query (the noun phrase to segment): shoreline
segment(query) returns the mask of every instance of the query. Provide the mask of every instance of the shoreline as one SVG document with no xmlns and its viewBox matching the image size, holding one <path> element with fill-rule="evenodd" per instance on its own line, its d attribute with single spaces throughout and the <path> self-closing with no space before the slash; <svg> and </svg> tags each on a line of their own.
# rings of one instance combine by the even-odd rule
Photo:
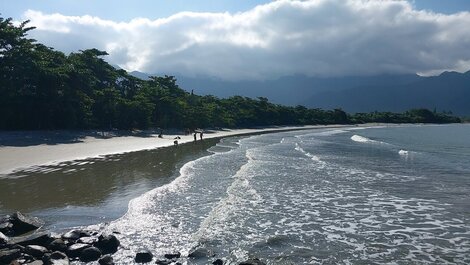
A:
<svg viewBox="0 0 470 265">
<path fill-rule="evenodd" d="M 106 139 L 90 136 L 85 136 L 81 138 L 75 138 L 72 143 L 56 143 L 58 144 L 44 143 L 35 145 L 23 146 L 8 143 L 0 145 L 0 177 L 30 169 L 34 167 L 58 165 L 65 162 L 97 158 L 113 155 L 130 153 L 139 151 L 150 150 L 173 146 L 175 138 L 179 136 L 182 139 L 178 139 L 179 144 L 185 144 L 194 142 L 193 135 L 169 134 L 164 134 L 162 139 L 155 132 L 144 136 L 114 136 Z M 251 129 L 238 129 L 210 131 L 204 131 L 203 139 L 218 139 L 226 137 L 279 132 L 297 130 L 320 129 L 351 127 L 359 127 L 382 126 L 385 124 L 375 124 L 345 125 L 337 124 L 335 125 L 286 126 L 257 128 Z M 9 134 L 17 134 L 15 139 L 10 141 L 21 141 L 20 137 L 23 137 L 24 132 L 9 132 Z M 59 138 L 67 133 L 60 131 L 54 135 Z M 201 141 L 198 134 L 197 142 Z M 0 132 L 0 139 L 3 133 Z M 35 132 L 29 133 L 34 135 Z"/>
</svg>

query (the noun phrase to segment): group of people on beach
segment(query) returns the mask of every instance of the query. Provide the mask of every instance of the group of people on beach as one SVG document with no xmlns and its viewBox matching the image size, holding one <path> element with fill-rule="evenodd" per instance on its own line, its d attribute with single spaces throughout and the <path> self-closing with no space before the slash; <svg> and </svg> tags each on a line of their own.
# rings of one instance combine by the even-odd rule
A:
<svg viewBox="0 0 470 265">
<path fill-rule="evenodd" d="M 196 132 L 198 131 L 194 131 L 193 135 L 194 139 L 194 141 L 197 141 L 197 136 L 199 133 L 199 137 L 201 141 L 203 138 L 203 133 L 202 131 Z M 174 145 L 177 146 L 178 144 L 178 140 L 182 138 L 179 136 L 178 136 L 174 138 Z M 160 133 L 159 136 L 160 139 L 162 134 L 162 133 Z"/>
</svg>

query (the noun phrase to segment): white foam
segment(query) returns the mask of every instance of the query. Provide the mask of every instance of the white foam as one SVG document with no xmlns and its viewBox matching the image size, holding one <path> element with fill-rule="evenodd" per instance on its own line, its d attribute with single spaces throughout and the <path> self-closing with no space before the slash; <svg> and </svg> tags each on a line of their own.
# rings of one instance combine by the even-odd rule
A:
<svg viewBox="0 0 470 265">
<path fill-rule="evenodd" d="M 369 138 L 358 135 L 353 135 L 352 137 L 351 135 L 351 140 L 356 141 L 354 142 L 369 143 L 377 143 L 377 141 L 370 139 Z"/>
<path fill-rule="evenodd" d="M 409 151 L 405 150 L 399 150 L 398 154 L 401 155 L 405 156 L 409 155 Z"/>
</svg>

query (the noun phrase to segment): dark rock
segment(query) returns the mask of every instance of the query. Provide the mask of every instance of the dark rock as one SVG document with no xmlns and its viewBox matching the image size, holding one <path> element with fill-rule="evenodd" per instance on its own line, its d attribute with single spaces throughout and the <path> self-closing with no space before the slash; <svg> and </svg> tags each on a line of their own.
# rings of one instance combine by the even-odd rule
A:
<svg viewBox="0 0 470 265">
<path fill-rule="evenodd" d="M 24 234 L 25 233 L 36 230 L 44 225 L 44 222 L 35 217 L 28 217 L 24 215 L 19 212 L 16 212 L 11 216 L 10 221 L 13 225 L 13 229 L 15 236 Z"/>
<path fill-rule="evenodd" d="M 34 245 L 28 245 L 27 247 L 26 245 L 25 252 L 28 254 L 36 258 L 41 258 L 45 255 L 44 254 L 48 252 L 47 248 L 43 247 L 44 246 Z"/>
<path fill-rule="evenodd" d="M 78 230 L 72 230 L 62 235 L 62 239 L 73 241 L 75 241 L 79 239 L 81 235 L 80 236 L 80 231 Z"/>
<path fill-rule="evenodd" d="M 158 260 L 157 259 L 156 264 L 161 265 L 168 265 L 172 263 L 172 261 L 166 260 Z"/>
<path fill-rule="evenodd" d="M 11 217 L 8 215 L 0 219 L 0 232 L 6 235 L 7 236 L 14 236 L 13 225 L 10 220 Z"/>
<path fill-rule="evenodd" d="M 214 257 L 215 255 L 213 251 L 205 248 L 198 248 L 189 253 L 188 257 L 197 259 L 200 258 L 205 258 Z"/>
<path fill-rule="evenodd" d="M 56 251 L 50 254 L 50 259 L 57 259 L 55 260 L 62 259 L 68 259 L 68 257 L 65 253 L 58 251 Z"/>
<path fill-rule="evenodd" d="M 84 249 L 88 248 L 91 246 L 87 244 L 76 243 L 68 247 L 66 254 L 71 258 L 79 257 Z"/>
<path fill-rule="evenodd" d="M 0 252 L 0 264 L 8 264 L 10 263 L 21 256 L 21 251 L 17 249 L 1 249 Z"/>
<path fill-rule="evenodd" d="M 8 244 L 9 238 L 6 236 L 1 232 L 0 233 L 0 247 L 2 247 Z"/>
<path fill-rule="evenodd" d="M 37 245 L 41 246 L 46 247 L 54 240 L 50 235 L 49 233 L 44 232 L 42 233 L 37 233 L 27 236 L 11 238 L 9 243 L 12 244 L 16 244 L 24 246 L 29 245 Z"/>
<path fill-rule="evenodd" d="M 55 239 L 49 244 L 48 248 L 53 251 L 58 251 L 65 252 L 67 249 L 68 248 L 65 242 L 61 239 Z"/>
<path fill-rule="evenodd" d="M 26 247 L 16 244 L 12 244 L 14 245 L 8 245 L 8 248 L 11 249 L 17 249 L 21 251 L 22 252 L 24 252 L 25 248 Z"/>
<path fill-rule="evenodd" d="M 111 254 L 116 252 L 120 244 L 119 240 L 113 235 L 100 235 L 98 238 L 98 242 L 97 242 L 93 245 L 101 250 L 100 251 L 104 254 Z"/>
<path fill-rule="evenodd" d="M 50 254 L 48 262 L 44 262 L 47 264 L 52 265 L 69 265 L 69 260 L 68 256 L 64 253 L 57 251 L 56 251 L 51 254 Z"/>
<path fill-rule="evenodd" d="M 94 237 L 82 237 L 76 242 L 80 243 L 92 245 L 96 243 L 97 241 L 98 243 L 98 238 Z"/>
<path fill-rule="evenodd" d="M 85 262 L 89 262 L 98 260 L 101 256 L 101 252 L 98 248 L 94 247 L 90 247 L 83 250 L 80 255 L 80 261 Z"/>
<path fill-rule="evenodd" d="M 179 252 L 172 254 L 166 254 L 163 256 L 167 259 L 174 259 L 179 258 L 181 257 L 181 253 Z"/>
<path fill-rule="evenodd" d="M 68 265 L 70 264 L 69 259 L 59 259 L 55 260 L 53 259 L 49 261 L 51 262 L 46 264 L 50 265 Z"/>
<path fill-rule="evenodd" d="M 26 265 L 44 265 L 44 262 L 41 260 L 34 260 L 34 261 L 24 264 Z"/>
<path fill-rule="evenodd" d="M 224 264 L 223 260 L 219 259 L 217 259 L 213 262 L 211 263 L 214 265 L 223 265 Z"/>
<path fill-rule="evenodd" d="M 79 230 L 80 237 L 91 237 L 91 233 L 89 231 Z"/>
<path fill-rule="evenodd" d="M 146 250 L 145 250 L 137 253 L 134 259 L 135 262 L 138 263 L 147 263 L 153 260 L 153 255 L 150 251 Z"/>
<path fill-rule="evenodd" d="M 99 259 L 98 263 L 101 265 L 114 265 L 114 263 L 113 259 L 111 255 L 107 255 L 103 256 L 103 257 Z"/>
<path fill-rule="evenodd" d="M 265 263 L 261 261 L 257 258 L 253 258 L 255 259 L 250 259 L 246 261 L 239 263 L 239 265 L 266 265 Z"/>
</svg>

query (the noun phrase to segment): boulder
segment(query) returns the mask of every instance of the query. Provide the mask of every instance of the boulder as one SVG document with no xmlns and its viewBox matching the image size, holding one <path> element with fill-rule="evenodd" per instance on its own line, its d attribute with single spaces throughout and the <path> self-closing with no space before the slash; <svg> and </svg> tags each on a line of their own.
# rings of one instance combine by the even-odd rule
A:
<svg viewBox="0 0 470 265">
<path fill-rule="evenodd" d="M 134 259 L 135 262 L 138 263 L 146 263 L 151 262 L 153 258 L 153 254 L 150 251 L 146 250 L 142 250 L 144 251 L 139 251 L 136 255 Z"/>
<path fill-rule="evenodd" d="M 104 256 L 98 260 L 98 263 L 101 265 L 114 265 L 114 263 L 113 259 L 111 255 L 106 255 Z"/>
<path fill-rule="evenodd" d="M 79 257 L 84 249 L 88 248 L 91 246 L 87 244 L 77 243 L 68 247 L 66 254 L 71 258 Z"/>
<path fill-rule="evenodd" d="M 27 245 L 25 249 L 25 253 L 26 253 L 36 258 L 41 258 L 45 255 L 44 254 L 48 252 L 47 248 L 43 247 L 44 246 L 34 245 Z"/>
<path fill-rule="evenodd" d="M 82 237 L 76 242 L 80 243 L 92 245 L 96 243 L 97 241 L 98 243 L 98 238 L 94 237 Z"/>
<path fill-rule="evenodd" d="M 44 265 L 44 262 L 41 260 L 34 260 L 34 261 L 24 264 L 26 265 Z"/>
<path fill-rule="evenodd" d="M 0 264 L 9 264 L 14 260 L 20 257 L 21 255 L 21 251 L 17 249 L 1 249 L 0 252 Z"/>
<path fill-rule="evenodd" d="M 2 247 L 8 244 L 9 238 L 6 236 L 1 232 L 0 233 L 0 247 Z"/>
<path fill-rule="evenodd" d="M 75 241 L 79 239 L 81 235 L 80 231 L 78 230 L 72 230 L 62 235 L 62 239 L 71 241 Z"/>
<path fill-rule="evenodd" d="M 55 259 L 50 260 L 50 262 L 45 264 L 52 265 L 70 265 L 69 259 L 68 258 L 66 259 L 59 259 L 53 260 Z"/>
<path fill-rule="evenodd" d="M 59 251 L 55 251 L 49 255 L 50 259 L 56 259 L 54 260 L 64 259 L 68 259 L 68 256 L 64 253 Z"/>
<path fill-rule="evenodd" d="M 101 256 L 102 253 L 101 252 L 98 248 L 94 247 L 90 247 L 83 250 L 80 255 L 80 261 L 85 262 L 89 262 L 98 260 Z"/>
<path fill-rule="evenodd" d="M 24 215 L 19 212 L 15 212 L 10 218 L 10 221 L 13 225 L 13 229 L 15 237 L 16 236 L 21 235 L 28 232 L 38 229 L 44 225 L 44 222 L 39 219 L 35 217 L 28 217 Z"/>
<path fill-rule="evenodd" d="M 213 251 L 205 248 L 198 248 L 192 251 L 188 254 L 188 257 L 197 259 L 200 258 L 205 258 L 214 257 L 215 255 Z"/>
<path fill-rule="evenodd" d="M 253 258 L 255 259 L 250 259 L 246 261 L 239 263 L 239 265 L 266 265 L 265 263 L 261 261 L 257 258 Z"/>
<path fill-rule="evenodd" d="M 45 264 L 52 265 L 68 265 L 70 264 L 68 256 L 64 253 L 62 252 L 56 251 L 52 253 L 51 253 L 46 261 L 43 256 L 43 262 L 44 260 Z M 45 256 L 46 257 L 48 254 L 45 255 Z"/>
<path fill-rule="evenodd" d="M 0 221 L 0 232 L 7 236 L 14 236 L 13 225 L 10 220 L 11 217 L 8 215 L 6 216 L 1 218 Z"/>
<path fill-rule="evenodd" d="M 98 238 L 98 242 L 97 242 L 93 245 L 101 250 L 100 251 L 104 254 L 111 254 L 116 252 L 120 244 L 119 240 L 113 235 L 100 235 Z"/>
<path fill-rule="evenodd" d="M 164 257 L 167 259 L 171 259 L 169 260 L 179 258 L 181 257 L 181 253 L 180 252 L 176 252 L 176 253 L 169 254 L 165 254 Z"/>
<path fill-rule="evenodd" d="M 9 243 L 12 244 L 16 244 L 24 246 L 31 245 L 37 245 L 41 246 L 46 247 L 55 239 L 51 237 L 49 233 L 44 232 L 42 233 L 35 233 L 31 235 L 20 237 L 11 238 Z"/>
<path fill-rule="evenodd" d="M 65 252 L 67 249 L 68 248 L 65 242 L 61 239 L 55 239 L 49 244 L 48 248 L 53 251 L 58 251 Z"/>
<path fill-rule="evenodd" d="M 211 263 L 214 265 L 223 265 L 224 264 L 223 260 L 219 259 L 217 259 L 213 262 Z"/>
</svg>

